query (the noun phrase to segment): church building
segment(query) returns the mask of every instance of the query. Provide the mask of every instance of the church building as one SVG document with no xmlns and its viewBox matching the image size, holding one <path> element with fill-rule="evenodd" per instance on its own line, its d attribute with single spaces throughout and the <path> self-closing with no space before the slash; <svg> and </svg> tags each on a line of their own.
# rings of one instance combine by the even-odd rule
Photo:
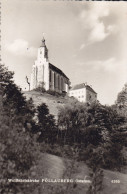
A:
<svg viewBox="0 0 127 194">
<path fill-rule="evenodd" d="M 30 89 L 32 90 L 40 86 L 43 86 L 47 92 L 47 90 L 50 90 L 55 91 L 59 93 L 65 92 L 68 93 L 69 89 L 70 82 L 68 77 L 63 73 L 64 72 L 49 62 L 48 55 L 48 50 L 45 43 L 45 39 L 43 37 L 42 44 L 38 50 L 37 60 L 35 62 L 32 68 L 31 81 L 31 85 Z"/>
</svg>

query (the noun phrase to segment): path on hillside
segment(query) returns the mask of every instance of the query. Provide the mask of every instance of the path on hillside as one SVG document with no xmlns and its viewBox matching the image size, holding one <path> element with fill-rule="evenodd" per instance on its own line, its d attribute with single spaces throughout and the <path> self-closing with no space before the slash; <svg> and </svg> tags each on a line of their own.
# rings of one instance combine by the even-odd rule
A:
<svg viewBox="0 0 127 194">
<path fill-rule="evenodd" d="M 67 166 L 71 161 L 72 160 L 67 160 L 63 159 L 60 157 L 49 154 L 44 154 L 42 155 L 41 166 L 42 164 L 42 169 L 44 169 L 42 178 L 46 178 L 55 179 L 61 178 L 62 179 L 64 175 L 64 173 L 67 174 L 69 170 Z M 110 171 L 108 170 L 104 170 L 104 189 L 102 194 L 127 194 L 127 175 L 117 172 Z M 74 172 L 72 174 L 72 178 L 75 179 L 79 179 L 83 180 L 86 176 L 89 176 L 89 172 L 88 168 L 83 162 L 82 162 L 77 163 L 76 171 L 74 168 Z M 75 194 L 85 194 L 88 188 L 89 184 L 87 183 L 78 183 L 76 188 L 74 189 L 72 193 Z M 111 183 L 111 180 L 119 180 L 122 182 L 120 183 Z M 53 182 L 54 186 L 57 186 L 57 184 Z M 65 187 L 65 185 L 67 183 L 63 183 Z M 48 194 L 47 192 L 46 194 Z M 71 194 L 70 192 L 69 194 Z"/>
</svg>

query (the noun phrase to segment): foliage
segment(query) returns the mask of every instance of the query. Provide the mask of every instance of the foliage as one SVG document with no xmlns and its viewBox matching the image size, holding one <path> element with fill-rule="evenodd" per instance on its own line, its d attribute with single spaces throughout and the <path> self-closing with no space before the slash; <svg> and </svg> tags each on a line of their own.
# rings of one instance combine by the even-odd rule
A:
<svg viewBox="0 0 127 194">
<path fill-rule="evenodd" d="M 127 105 L 127 85 L 126 83 L 122 91 L 118 93 L 117 98 L 117 99 L 116 103 L 122 106 Z"/>
<path fill-rule="evenodd" d="M 50 90 L 45 91 L 49 94 L 57 97 L 61 96 L 61 94 L 55 91 L 49 89 Z"/>
<path fill-rule="evenodd" d="M 103 176 L 103 170 L 99 168 L 95 167 L 96 168 L 93 168 L 90 174 L 91 179 L 92 177 L 92 182 L 87 192 L 87 194 L 101 194 L 103 189 L 103 178 L 104 174 Z"/>
<path fill-rule="evenodd" d="M 66 92 L 63 91 L 62 93 L 55 91 L 54 91 L 50 89 L 45 92 L 47 93 L 54 96 L 58 97 L 61 96 L 65 97 L 66 96 Z"/>
<path fill-rule="evenodd" d="M 118 93 L 116 103 L 114 106 L 114 107 L 117 111 L 118 113 L 126 117 L 127 117 L 127 85 L 126 83 L 122 91 Z"/>
<path fill-rule="evenodd" d="M 45 83 L 44 82 L 40 82 L 38 87 L 33 90 L 43 93 L 45 93 L 46 92 L 45 87 Z"/>
<path fill-rule="evenodd" d="M 6 83 L 4 84 L 12 82 L 10 83 L 14 82 L 12 81 L 14 73 L 10 71 L 8 71 L 8 69 L 2 64 L 0 64 L 0 82 L 2 83 Z"/>
<path fill-rule="evenodd" d="M 23 183 L 25 184 L 15 183 L 10 183 L 9 184 L 8 179 L 16 179 L 14 178 L 23 179 L 27 178 L 30 176 L 32 179 L 31 168 L 36 164 L 38 156 L 38 152 L 37 147 L 38 147 L 35 142 L 35 137 L 31 137 L 29 133 L 27 132 L 22 123 L 18 123 L 11 119 L 8 115 L 4 109 L 4 108 L 1 104 L 0 109 L 0 127 L 1 125 L 0 132 L 1 141 L 0 144 L 0 150 L 1 156 L 0 161 L 1 159 L 0 167 L 1 177 L 0 177 L 3 182 L 1 182 L 1 193 L 18 193 L 19 191 L 23 191 L 23 193 L 28 193 L 32 188 L 29 184 Z"/>
<path fill-rule="evenodd" d="M 125 121 L 124 117 L 118 115 L 116 111 L 111 108 L 113 107 L 104 106 L 98 103 L 94 103 L 90 105 L 85 104 L 77 102 L 72 103 L 74 104 L 68 104 L 63 108 L 61 110 L 58 117 L 58 125 L 62 132 L 62 140 L 63 144 L 67 144 L 72 145 L 76 143 L 79 145 L 80 151 L 80 158 L 89 162 L 92 157 L 94 163 L 94 155 L 96 151 L 96 153 L 100 159 L 97 163 L 102 167 L 112 169 L 116 169 L 120 170 L 121 166 L 125 163 L 122 154 L 122 150 L 125 140 L 125 136 L 123 132 L 125 130 L 120 126 L 124 125 Z M 116 156 L 117 158 L 119 160 L 116 160 Z"/>
<path fill-rule="evenodd" d="M 57 129 L 54 117 L 52 114 L 49 114 L 49 110 L 46 104 L 44 103 L 41 104 L 41 105 L 37 107 L 37 111 L 38 123 L 37 122 L 38 127 L 38 131 L 40 134 L 39 139 L 38 137 L 39 142 L 45 141 L 43 142 L 47 143 L 51 143 L 52 144 L 56 142 L 57 130 Z"/>
<path fill-rule="evenodd" d="M 33 168 L 37 166 L 37 161 L 39 154 L 39 148 L 36 142 L 36 137 L 31 135 L 28 131 L 28 122 L 32 124 L 33 120 L 32 121 L 32 116 L 34 113 L 33 106 L 31 101 L 26 101 L 22 93 L 14 83 L 12 79 L 13 77 L 13 73 L 9 72 L 4 66 L 0 65 L 0 72 L 1 70 L 0 79 L 0 140 L 1 138 L 0 145 L 0 180 L 1 178 L 0 185 L 0 193 L 6 194 L 7 193 L 13 194 L 14 193 L 31 193 L 34 188 L 34 183 L 33 185 L 25 183 L 21 183 L 9 182 L 8 179 L 25 179 L 32 178 L 33 174 L 37 174 L 35 169 Z"/>
</svg>

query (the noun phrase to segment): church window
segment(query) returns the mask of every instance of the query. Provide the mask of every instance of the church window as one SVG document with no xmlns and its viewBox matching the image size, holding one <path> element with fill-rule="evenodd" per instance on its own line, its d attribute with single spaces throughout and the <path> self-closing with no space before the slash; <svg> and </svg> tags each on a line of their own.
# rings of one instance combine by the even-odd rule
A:
<svg viewBox="0 0 127 194">
<path fill-rule="evenodd" d="M 52 74 L 51 76 L 52 72 L 50 70 L 49 80 L 51 83 L 51 78 Z"/>
<path fill-rule="evenodd" d="M 54 87 L 56 87 L 56 74 L 54 72 Z"/>
<path fill-rule="evenodd" d="M 58 75 L 58 89 L 60 89 L 60 77 Z"/>
<path fill-rule="evenodd" d="M 91 95 L 89 95 L 89 99 L 91 99 Z"/>
<path fill-rule="evenodd" d="M 61 89 L 63 92 L 63 79 L 61 77 Z"/>
<path fill-rule="evenodd" d="M 42 54 L 42 51 L 40 51 L 40 54 Z"/>
</svg>

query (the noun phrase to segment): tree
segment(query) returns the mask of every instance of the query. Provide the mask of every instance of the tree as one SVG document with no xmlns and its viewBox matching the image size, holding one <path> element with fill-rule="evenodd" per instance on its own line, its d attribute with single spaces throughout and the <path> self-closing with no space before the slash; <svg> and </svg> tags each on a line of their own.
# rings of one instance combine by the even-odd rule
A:
<svg viewBox="0 0 127 194">
<path fill-rule="evenodd" d="M 89 162 L 89 160 L 94 154 L 94 150 L 96 150 L 96 154 L 100 157 L 99 164 L 102 167 L 112 169 L 116 169 L 120 170 L 121 166 L 125 163 L 122 161 L 124 161 L 122 153 L 123 143 L 121 142 L 125 142 L 125 138 L 122 127 L 121 126 L 125 124 L 125 118 L 119 115 L 116 110 L 112 109 L 112 107 L 106 106 L 104 106 L 98 103 L 93 103 L 90 105 L 85 104 L 77 102 L 76 103 L 68 105 L 68 104 L 63 108 L 60 111 L 58 117 L 58 126 L 62 131 L 64 144 L 69 144 L 73 145 L 76 143 L 79 145 L 80 149 L 81 158 L 84 158 L 84 160 Z M 91 148 L 89 150 L 89 148 L 91 144 Z M 117 156 L 118 160 L 115 160 Z"/>
<path fill-rule="evenodd" d="M 22 123 L 27 130 L 32 131 L 36 127 L 34 119 L 35 111 L 35 110 L 32 99 L 31 99 L 27 101 L 23 93 L 22 93 L 20 88 L 14 83 L 13 78 L 14 73 L 8 70 L 4 65 L 0 65 L 0 82 L 2 90 L 4 109 L 6 109 L 6 113 L 11 119 L 15 121 L 17 120 L 18 123 Z"/>
<path fill-rule="evenodd" d="M 39 155 L 39 147 L 36 141 L 36 136 L 31 135 L 27 128 L 27 124 L 25 127 L 25 123 L 28 119 L 32 124 L 32 116 L 33 112 L 32 107 L 30 108 L 31 103 L 26 101 L 22 94 L 18 88 L 14 83 L 12 79 L 13 77 L 13 73 L 9 72 L 4 66 L 0 65 L 0 73 L 1 71 L 0 78 L 0 173 L 0 193 L 4 194 L 7 193 L 13 194 L 14 193 L 20 194 L 18 193 L 31 193 L 34 188 L 34 184 L 24 183 L 17 183 L 9 182 L 9 179 L 13 179 L 17 178 L 26 179 L 33 177 L 33 171 L 36 175 L 36 168 Z"/>
<path fill-rule="evenodd" d="M 126 117 L 127 117 L 127 82 L 124 86 L 124 87 L 121 92 L 118 93 L 116 103 L 114 107 L 115 108 L 117 109 L 115 110 L 119 111 L 117 112 Z"/>
<path fill-rule="evenodd" d="M 52 114 L 49 114 L 49 110 L 46 104 L 44 103 L 41 104 L 41 105 L 37 107 L 37 111 L 38 125 L 38 130 L 40 133 L 39 139 L 37 139 L 41 142 L 43 141 L 47 143 L 51 143 L 52 144 L 56 142 L 57 130 L 57 128 L 54 117 Z"/>
<path fill-rule="evenodd" d="M 37 165 L 38 152 L 39 150 L 35 140 L 35 137 L 31 137 L 29 133 L 27 132 L 22 123 L 18 123 L 11 119 L 6 113 L 6 109 L 4 109 L 4 105 L 3 104 L 1 100 L 0 109 L 0 137 L 1 141 L 0 142 L 0 172 L 1 172 L 0 176 L 1 180 L 3 180 L 0 184 L 1 184 L 0 188 L 1 188 L 0 192 L 3 193 L 17 193 L 22 191 L 24 193 L 28 193 L 28 191 L 30 192 L 33 186 L 30 185 L 26 183 L 22 184 L 9 182 L 8 179 L 14 179 L 16 178 L 21 179 L 19 178 L 24 179 L 30 177 L 32 178 L 31 169 L 34 165 Z M 1 99 L 2 101 L 2 97 L 1 95 Z"/>
<path fill-rule="evenodd" d="M 13 82 L 12 78 L 13 79 L 14 72 L 10 71 L 8 71 L 8 69 L 2 64 L 0 64 L 0 82 L 3 83 L 8 83 Z"/>
<path fill-rule="evenodd" d="M 93 167 L 91 171 L 90 169 L 91 173 L 90 171 L 90 176 L 92 180 L 91 186 L 90 184 L 88 191 L 87 192 L 87 194 L 101 194 L 103 190 L 103 178 L 104 174 L 103 176 L 103 170 L 97 167 L 94 168 Z"/>
</svg>

